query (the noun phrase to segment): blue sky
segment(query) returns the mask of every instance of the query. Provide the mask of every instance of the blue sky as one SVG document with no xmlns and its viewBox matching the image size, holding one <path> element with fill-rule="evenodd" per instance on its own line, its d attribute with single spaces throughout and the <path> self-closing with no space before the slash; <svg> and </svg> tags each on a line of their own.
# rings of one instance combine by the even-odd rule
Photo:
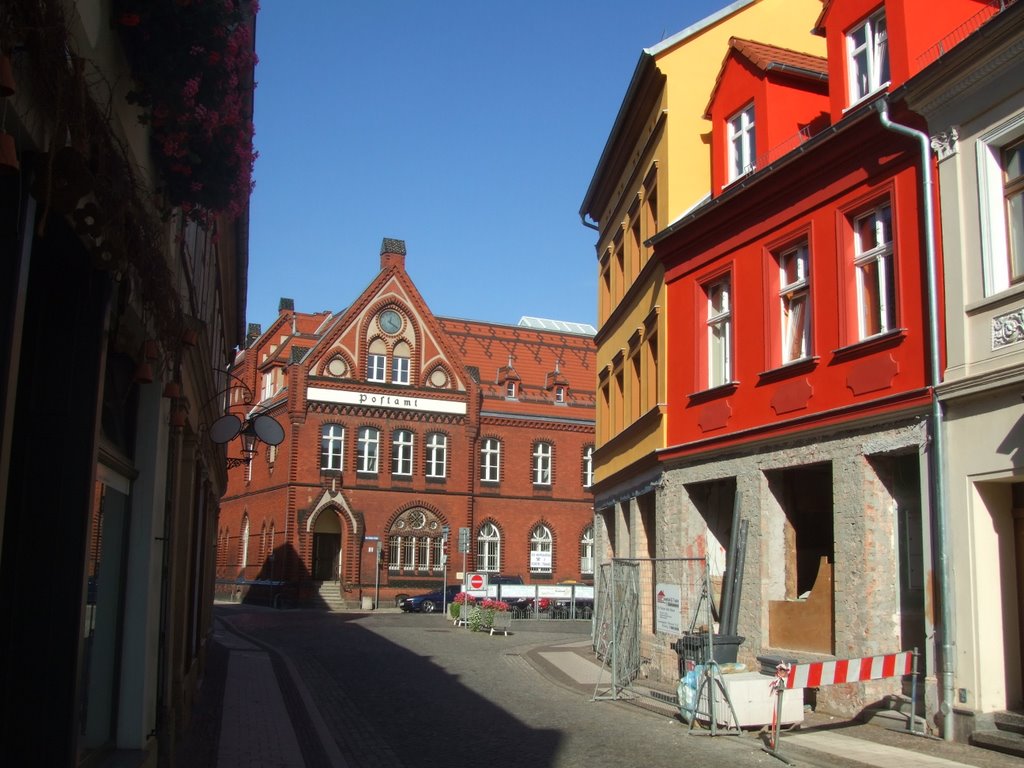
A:
<svg viewBox="0 0 1024 768">
<path fill-rule="evenodd" d="M 406 267 L 434 314 L 512 324 L 525 315 L 596 324 L 596 232 L 581 225 L 578 210 L 642 50 L 728 4 L 726 0 L 526 0 L 519 2 L 488 0 L 262 0 L 257 25 L 256 145 L 259 152 L 251 208 L 247 321 L 267 326 L 276 316 L 280 297 L 294 298 L 297 311 L 343 310 L 378 272 L 380 243 L 386 236 L 407 241 Z"/>
</svg>

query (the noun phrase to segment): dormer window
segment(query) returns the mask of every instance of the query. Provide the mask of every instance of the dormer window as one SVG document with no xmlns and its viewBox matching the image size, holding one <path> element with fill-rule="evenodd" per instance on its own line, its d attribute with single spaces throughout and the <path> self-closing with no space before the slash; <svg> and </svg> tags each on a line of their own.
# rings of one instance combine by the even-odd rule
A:
<svg viewBox="0 0 1024 768">
<path fill-rule="evenodd" d="M 565 404 L 568 392 L 568 380 L 560 371 L 561 360 L 556 360 L 555 366 L 554 370 L 546 374 L 545 381 L 545 387 L 551 394 L 554 403 Z"/>
<path fill-rule="evenodd" d="M 888 84 L 890 78 L 886 18 L 883 10 L 874 14 L 858 26 L 849 31 L 846 37 L 850 103 L 854 104 Z"/>
<path fill-rule="evenodd" d="M 284 385 L 284 370 L 280 366 L 267 369 L 262 375 L 260 401 L 269 399 L 281 391 Z"/>
<path fill-rule="evenodd" d="M 755 138 L 754 105 L 750 104 L 728 120 L 729 175 L 728 180 L 732 182 L 754 170 L 756 161 L 755 150 Z"/>
<path fill-rule="evenodd" d="M 495 383 L 504 386 L 506 399 L 511 400 L 517 399 L 519 392 L 519 385 L 521 380 L 513 365 L 513 356 L 509 354 L 507 366 L 498 369 Z"/>
</svg>

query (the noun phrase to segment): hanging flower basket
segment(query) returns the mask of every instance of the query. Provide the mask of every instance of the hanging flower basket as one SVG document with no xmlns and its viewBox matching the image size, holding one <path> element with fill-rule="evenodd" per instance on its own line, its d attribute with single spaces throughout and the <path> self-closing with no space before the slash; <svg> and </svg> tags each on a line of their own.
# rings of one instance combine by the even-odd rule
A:
<svg viewBox="0 0 1024 768">
<path fill-rule="evenodd" d="M 152 154 L 161 175 L 166 198 L 194 220 L 207 222 L 211 214 L 224 213 L 237 217 L 246 207 L 251 193 L 254 158 L 251 95 L 256 58 L 252 30 L 258 7 L 256 0 L 114 0 L 113 25 L 118 31 L 139 88 L 129 93 L 129 100 L 143 108 L 140 121 L 150 126 Z"/>
</svg>

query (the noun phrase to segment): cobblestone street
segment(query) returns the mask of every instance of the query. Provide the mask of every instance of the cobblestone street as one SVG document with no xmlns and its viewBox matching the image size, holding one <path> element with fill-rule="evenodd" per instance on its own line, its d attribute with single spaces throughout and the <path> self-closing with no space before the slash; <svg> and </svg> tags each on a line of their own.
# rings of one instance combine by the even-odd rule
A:
<svg viewBox="0 0 1024 768">
<path fill-rule="evenodd" d="M 757 734 L 711 737 L 690 733 L 679 719 L 623 702 L 592 701 L 594 682 L 574 678 L 571 665 L 550 662 L 570 655 L 588 664 L 589 637 L 558 623 L 495 636 L 455 628 L 441 616 L 380 612 L 371 614 L 286 611 L 220 605 L 207 678 L 188 736 L 175 762 L 181 766 L 275 766 L 403 768 L 482 764 L 499 768 L 588 768 L 693 764 L 724 766 L 782 765 L 762 750 Z M 964 746 L 924 740 L 851 723 L 841 732 L 864 746 L 895 740 L 903 748 L 877 747 L 889 752 L 868 762 L 792 745 L 786 755 L 804 766 L 921 765 L 1000 767 L 1013 765 L 1013 759 Z"/>
</svg>

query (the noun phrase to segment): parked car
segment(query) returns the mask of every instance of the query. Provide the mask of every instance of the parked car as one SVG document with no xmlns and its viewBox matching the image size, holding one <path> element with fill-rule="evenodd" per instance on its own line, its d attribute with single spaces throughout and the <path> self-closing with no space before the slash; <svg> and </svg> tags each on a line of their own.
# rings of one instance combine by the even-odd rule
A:
<svg viewBox="0 0 1024 768">
<path fill-rule="evenodd" d="M 521 576 L 515 575 L 506 575 L 494 574 L 488 576 L 488 585 L 523 585 L 524 582 Z"/>
<path fill-rule="evenodd" d="M 438 590 L 418 595 L 408 596 L 400 601 L 399 606 L 404 612 L 415 612 L 432 613 L 442 610 L 444 604 L 451 604 L 455 596 L 462 591 L 462 586 L 458 584 L 447 586 L 444 592 Z"/>
</svg>

